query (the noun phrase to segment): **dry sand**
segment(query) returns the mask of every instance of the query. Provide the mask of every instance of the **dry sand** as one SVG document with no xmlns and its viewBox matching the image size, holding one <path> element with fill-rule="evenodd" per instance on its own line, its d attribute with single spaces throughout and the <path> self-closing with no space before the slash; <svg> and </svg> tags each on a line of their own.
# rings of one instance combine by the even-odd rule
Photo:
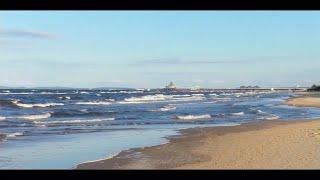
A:
<svg viewBox="0 0 320 180">
<path fill-rule="evenodd" d="M 226 127 L 195 128 L 181 131 L 182 135 L 177 137 L 170 137 L 170 143 L 152 147 L 131 149 L 123 152 L 112 158 L 78 165 L 78 169 L 169 169 L 173 168 L 184 169 L 306 169 L 320 169 L 320 120 L 295 120 L 290 121 L 278 120 L 258 122 Z M 320 107 L 320 101 L 317 99 L 306 97 L 302 98 L 291 99 L 287 103 L 291 105 L 310 106 L 315 106 Z"/>
<path fill-rule="evenodd" d="M 313 107 L 320 107 L 320 97 L 301 97 L 297 98 L 293 98 L 286 101 L 285 104 L 295 106 Z"/>
</svg>

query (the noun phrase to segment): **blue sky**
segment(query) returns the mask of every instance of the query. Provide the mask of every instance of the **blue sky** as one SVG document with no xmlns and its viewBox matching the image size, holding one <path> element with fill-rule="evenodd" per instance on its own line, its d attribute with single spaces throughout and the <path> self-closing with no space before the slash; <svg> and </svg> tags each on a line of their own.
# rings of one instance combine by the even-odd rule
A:
<svg viewBox="0 0 320 180">
<path fill-rule="evenodd" d="M 320 12 L 312 11 L 139 11 L 34 11 L 1 11 L 0 16 L 0 86 L 56 86 L 89 87 L 114 86 L 119 87 L 151 88 L 162 87 L 170 81 L 174 81 L 179 87 L 193 87 L 197 86 L 215 88 L 225 87 L 230 88 L 245 85 L 274 86 L 309 86 L 315 83 L 320 83 L 319 73 L 320 65 Z"/>
</svg>

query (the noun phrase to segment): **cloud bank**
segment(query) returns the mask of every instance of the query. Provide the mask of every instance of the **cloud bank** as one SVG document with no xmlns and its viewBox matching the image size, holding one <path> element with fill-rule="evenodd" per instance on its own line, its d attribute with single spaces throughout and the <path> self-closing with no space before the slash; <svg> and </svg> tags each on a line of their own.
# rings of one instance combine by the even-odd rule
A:
<svg viewBox="0 0 320 180">
<path fill-rule="evenodd" d="M 0 29 L 0 37 L 12 38 L 21 37 L 30 38 L 34 38 L 51 39 L 56 38 L 56 35 L 48 32 L 40 31 L 31 30 L 21 29 Z"/>
</svg>

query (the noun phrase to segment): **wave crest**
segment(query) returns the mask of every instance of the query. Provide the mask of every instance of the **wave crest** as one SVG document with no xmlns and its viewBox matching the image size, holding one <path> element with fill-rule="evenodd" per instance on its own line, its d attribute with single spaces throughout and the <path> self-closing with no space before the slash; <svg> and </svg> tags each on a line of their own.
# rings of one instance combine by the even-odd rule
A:
<svg viewBox="0 0 320 180">
<path fill-rule="evenodd" d="M 210 119 L 211 117 L 211 115 L 209 114 L 205 114 L 201 115 L 187 115 L 183 116 L 179 115 L 181 116 L 177 116 L 174 118 L 181 120 L 193 120 L 206 119 Z"/>
<path fill-rule="evenodd" d="M 77 102 L 74 104 L 83 105 L 109 105 L 110 103 L 111 102 L 99 101 L 91 101 L 87 102 Z"/>
<path fill-rule="evenodd" d="M 232 113 L 230 114 L 236 116 L 240 116 L 244 115 L 244 112 L 238 112 L 236 113 Z"/>
<path fill-rule="evenodd" d="M 121 101 L 117 103 L 124 104 L 131 104 L 148 103 L 156 102 L 173 101 L 193 101 L 202 100 L 206 97 L 203 96 L 203 94 L 183 95 L 168 95 L 160 94 L 156 94 L 154 95 L 149 95 L 138 97 L 134 97 L 126 98 L 122 101 Z"/>
<path fill-rule="evenodd" d="M 165 106 L 158 109 L 152 110 L 150 111 L 159 111 L 163 112 L 175 110 L 177 108 L 175 106 L 169 105 L 167 106 Z"/>
<path fill-rule="evenodd" d="M 20 107 L 27 108 L 42 107 L 40 108 L 55 106 L 62 106 L 65 104 L 61 103 L 43 103 L 27 104 L 21 103 L 18 101 L 13 101 L 11 102 Z"/>
<path fill-rule="evenodd" d="M 22 136 L 24 134 L 20 132 L 14 132 L 16 133 L 12 133 L 6 134 L 6 138 L 14 138 L 18 136 Z"/>
<path fill-rule="evenodd" d="M 264 118 L 267 120 L 275 120 L 280 118 L 280 117 L 276 115 L 273 115 L 269 117 Z"/>
<path fill-rule="evenodd" d="M 95 122 L 110 121 L 115 120 L 115 118 L 113 117 L 111 118 L 98 119 L 84 120 L 70 120 L 54 121 L 44 121 L 46 122 L 41 121 L 33 122 L 36 124 L 66 124 L 81 123 L 88 123 Z"/>
<path fill-rule="evenodd" d="M 26 115 L 14 117 L 16 118 L 28 120 L 35 120 L 46 119 L 50 117 L 52 115 L 49 113 L 45 113 L 43 114 L 38 114 L 34 115 L 36 114 L 30 115 Z"/>
</svg>

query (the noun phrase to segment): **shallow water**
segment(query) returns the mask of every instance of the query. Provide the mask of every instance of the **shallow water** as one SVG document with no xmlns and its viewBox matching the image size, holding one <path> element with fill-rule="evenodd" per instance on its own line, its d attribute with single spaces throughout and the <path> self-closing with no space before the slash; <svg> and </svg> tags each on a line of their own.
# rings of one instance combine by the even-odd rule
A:
<svg viewBox="0 0 320 180">
<path fill-rule="evenodd" d="M 242 124 L 246 122 L 261 121 L 276 119 L 295 119 L 320 117 L 320 108 L 291 107 L 282 104 L 283 100 L 294 96 L 294 94 L 287 92 L 255 91 L 234 91 L 230 90 L 222 91 L 196 91 L 172 92 L 157 90 L 146 91 L 136 90 L 34 90 L 30 89 L 22 90 L 0 90 L 0 134 L 5 134 L 6 138 L 0 144 L 0 168 L 54 169 L 71 168 L 80 163 L 110 156 L 130 148 L 156 145 L 167 142 L 165 137 L 178 134 L 177 130 L 183 128 Z"/>
</svg>

